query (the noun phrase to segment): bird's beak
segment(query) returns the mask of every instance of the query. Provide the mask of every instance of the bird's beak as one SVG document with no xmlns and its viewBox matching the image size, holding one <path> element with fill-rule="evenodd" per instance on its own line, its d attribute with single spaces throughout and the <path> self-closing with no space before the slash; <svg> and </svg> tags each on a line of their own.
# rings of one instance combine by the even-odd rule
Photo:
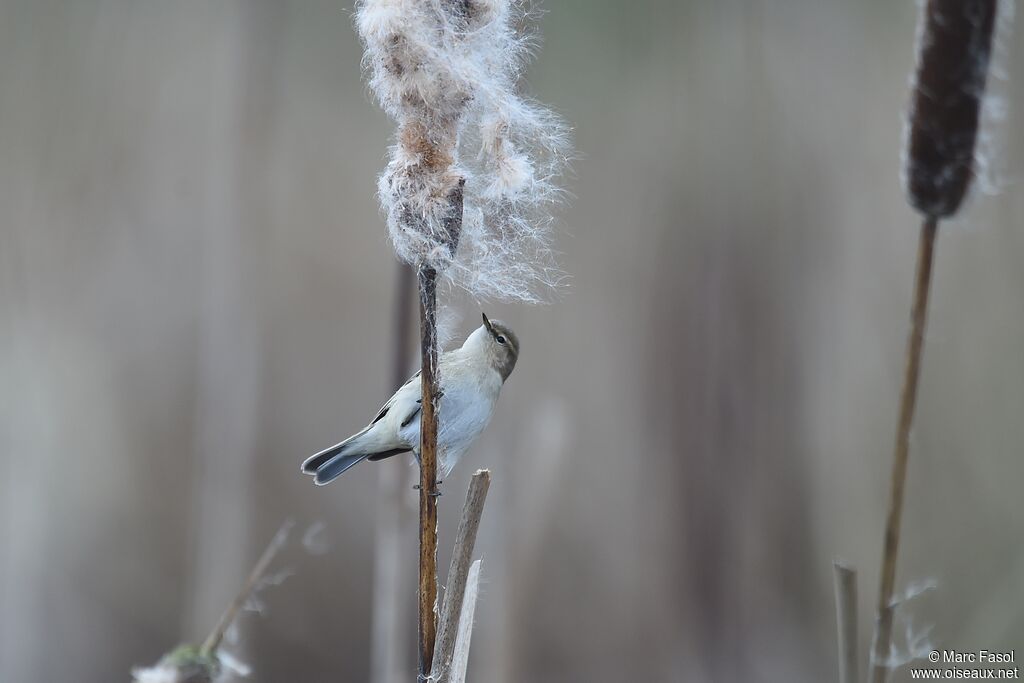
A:
<svg viewBox="0 0 1024 683">
<path fill-rule="evenodd" d="M 482 312 L 482 317 L 483 323 L 486 329 L 492 334 L 494 333 L 493 327 L 486 314 Z"/>
</svg>

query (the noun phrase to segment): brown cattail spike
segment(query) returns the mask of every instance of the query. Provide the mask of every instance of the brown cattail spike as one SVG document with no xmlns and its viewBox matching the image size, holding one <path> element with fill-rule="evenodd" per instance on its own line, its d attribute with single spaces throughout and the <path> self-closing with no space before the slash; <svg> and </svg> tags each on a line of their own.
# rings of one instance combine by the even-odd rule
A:
<svg viewBox="0 0 1024 683">
<path fill-rule="evenodd" d="M 985 86 L 998 0 L 928 0 L 923 10 L 919 49 L 919 59 L 911 105 L 908 156 L 906 162 L 906 185 L 910 204 L 927 217 L 946 217 L 957 211 L 969 187 L 982 98 Z"/>
</svg>

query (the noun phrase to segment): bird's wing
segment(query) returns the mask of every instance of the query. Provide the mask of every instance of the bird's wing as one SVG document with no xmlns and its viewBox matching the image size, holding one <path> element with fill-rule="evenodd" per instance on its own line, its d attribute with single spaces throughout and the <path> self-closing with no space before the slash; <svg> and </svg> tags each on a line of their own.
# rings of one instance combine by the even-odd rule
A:
<svg viewBox="0 0 1024 683">
<path fill-rule="evenodd" d="M 420 377 L 421 371 L 417 370 L 410 379 L 405 382 L 388 400 L 381 408 L 369 425 L 375 424 L 385 417 L 397 403 L 403 405 L 409 412 L 409 414 L 401 416 L 400 425 L 405 426 L 418 413 L 421 407 L 418 401 L 408 406 L 406 401 L 401 401 L 410 390 L 415 381 Z"/>
</svg>

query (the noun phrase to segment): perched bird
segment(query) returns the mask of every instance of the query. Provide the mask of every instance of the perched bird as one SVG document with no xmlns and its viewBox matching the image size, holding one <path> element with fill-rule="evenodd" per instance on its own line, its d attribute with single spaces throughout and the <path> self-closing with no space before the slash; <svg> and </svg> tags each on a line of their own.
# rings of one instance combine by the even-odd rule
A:
<svg viewBox="0 0 1024 683">
<path fill-rule="evenodd" d="M 438 467 L 446 476 L 490 421 L 501 388 L 515 367 L 519 352 L 519 342 L 512 330 L 497 320 L 491 321 L 483 314 L 483 325 L 470 334 L 461 347 L 442 354 L 439 361 L 441 399 L 438 415 Z M 364 459 L 375 461 L 411 451 L 418 457 L 420 444 L 421 384 L 418 370 L 382 407 L 368 426 L 344 441 L 309 458 L 302 465 L 302 472 L 313 475 L 316 485 L 325 485 Z"/>
</svg>

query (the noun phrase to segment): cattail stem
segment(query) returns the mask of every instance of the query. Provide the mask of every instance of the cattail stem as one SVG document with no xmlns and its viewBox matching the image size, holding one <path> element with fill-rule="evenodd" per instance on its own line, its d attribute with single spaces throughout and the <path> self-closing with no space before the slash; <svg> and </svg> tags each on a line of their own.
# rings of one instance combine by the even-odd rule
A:
<svg viewBox="0 0 1024 683">
<path fill-rule="evenodd" d="M 418 273 L 420 303 L 422 408 L 419 462 L 420 466 L 419 497 L 419 543 L 418 628 L 419 680 L 426 681 L 430 675 L 436 632 L 437 562 L 437 414 L 440 401 L 436 315 L 436 270 L 429 266 L 420 266 Z"/>
<path fill-rule="evenodd" d="M 938 220 L 934 217 L 925 217 L 921 228 L 912 303 L 911 324 L 902 389 L 891 479 L 891 485 L 881 572 L 876 628 L 871 666 L 873 683 L 885 683 L 888 675 L 894 611 L 890 609 L 893 598 L 900 530 L 909 448 L 909 436 L 914 414 L 926 323 L 927 309 Z"/>
<path fill-rule="evenodd" d="M 284 545 L 286 541 L 293 522 L 287 521 L 276 533 L 251 571 L 241 589 L 223 613 L 214 628 L 203 643 L 200 649 L 200 655 L 209 656 L 215 654 L 227 630 L 233 621 L 263 577 L 271 562 Z"/>
<path fill-rule="evenodd" d="M 436 635 L 437 617 L 436 608 L 437 592 L 437 499 L 440 494 L 437 489 L 437 451 L 438 413 L 441 399 L 437 323 L 436 269 L 426 263 L 418 267 L 418 282 L 420 305 L 421 373 L 420 468 L 419 535 L 418 632 L 419 680 L 424 681 L 430 676 Z M 463 215 L 465 178 L 459 178 L 455 187 L 447 196 L 448 206 L 444 223 L 445 245 L 454 257 L 461 235 Z"/>
<path fill-rule="evenodd" d="M 857 636 L 858 632 L 857 615 L 857 571 L 837 560 L 833 562 L 836 611 L 839 672 L 839 683 L 858 683 L 858 657 Z"/>
<path fill-rule="evenodd" d="M 490 471 L 480 469 L 472 477 L 464 506 L 449 570 L 441 612 L 432 669 L 432 680 L 447 683 L 457 636 L 470 567 L 478 530 L 490 482 Z"/>
</svg>

